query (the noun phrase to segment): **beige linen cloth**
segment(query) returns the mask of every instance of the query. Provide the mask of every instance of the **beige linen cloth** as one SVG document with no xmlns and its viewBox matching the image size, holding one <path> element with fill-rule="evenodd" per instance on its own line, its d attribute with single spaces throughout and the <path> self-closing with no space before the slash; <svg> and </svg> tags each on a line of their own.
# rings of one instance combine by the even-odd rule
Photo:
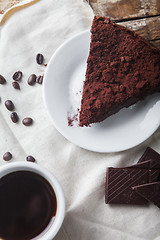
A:
<svg viewBox="0 0 160 240">
<path fill-rule="evenodd" d="M 5 162 L 2 157 L 5 152 L 10 151 L 13 155 L 12 162 L 25 161 L 26 155 L 32 155 L 36 158 L 37 163 L 49 169 L 57 178 L 63 187 L 66 198 L 66 216 L 62 227 L 55 239 L 62 240 L 160 240 L 160 209 L 150 203 L 149 207 L 135 206 L 116 206 L 106 205 L 104 201 L 105 176 L 106 166 L 118 167 L 136 163 L 148 145 L 160 153 L 160 129 L 151 137 L 139 146 L 123 152 L 103 154 L 91 152 L 78 147 L 68 141 L 54 128 L 45 108 L 42 99 L 42 86 L 38 84 L 31 87 L 26 82 L 30 74 L 34 73 L 38 75 L 44 73 L 46 67 L 37 65 L 35 61 L 36 53 L 41 52 L 45 57 L 46 64 L 54 52 L 65 40 L 86 29 L 90 28 L 93 17 L 93 13 L 87 1 L 79 0 L 41 0 L 33 5 L 16 12 L 0 27 L 0 72 L 7 80 L 7 84 L 0 87 L 0 95 L 1 99 L 0 108 L 0 166 L 11 163 Z M 17 124 L 12 123 L 10 119 L 10 113 L 4 106 L 5 99 L 11 99 L 14 103 L 21 121 L 25 116 L 34 118 L 34 124 L 29 127 L 22 126 L 21 122 Z M 12 74 L 19 69 L 23 72 L 23 81 L 20 83 L 21 91 L 15 90 L 12 86 Z"/>
</svg>

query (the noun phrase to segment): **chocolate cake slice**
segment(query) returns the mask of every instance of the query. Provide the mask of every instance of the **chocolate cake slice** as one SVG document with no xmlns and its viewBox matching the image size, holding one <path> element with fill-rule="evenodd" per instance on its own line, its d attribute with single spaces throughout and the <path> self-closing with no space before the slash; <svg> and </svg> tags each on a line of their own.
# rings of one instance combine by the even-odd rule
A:
<svg viewBox="0 0 160 240">
<path fill-rule="evenodd" d="M 132 105 L 143 99 L 147 96 L 156 92 L 160 92 L 160 50 L 156 48 L 134 32 L 116 24 L 111 22 L 107 17 L 96 17 L 95 15 L 91 29 L 91 36 L 90 51 L 87 62 L 86 79 L 85 78 L 81 103 L 81 107 L 79 119 L 79 126 L 88 126 L 89 124 L 99 122 L 116 113 L 121 109 Z"/>
</svg>

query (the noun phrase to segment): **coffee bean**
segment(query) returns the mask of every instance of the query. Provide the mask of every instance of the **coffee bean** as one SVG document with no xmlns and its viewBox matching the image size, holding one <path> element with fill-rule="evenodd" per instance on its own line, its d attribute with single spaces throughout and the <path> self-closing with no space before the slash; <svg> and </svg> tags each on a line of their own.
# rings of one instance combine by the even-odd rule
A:
<svg viewBox="0 0 160 240">
<path fill-rule="evenodd" d="M 32 156 L 28 156 L 27 155 L 26 160 L 30 162 L 35 162 L 36 161 L 34 157 Z"/>
<path fill-rule="evenodd" d="M 8 161 L 12 159 L 12 154 L 10 152 L 6 152 L 3 156 L 3 159 L 6 161 Z"/>
<path fill-rule="evenodd" d="M 11 118 L 12 122 L 17 123 L 19 119 L 19 118 L 16 112 L 12 112 L 14 113 L 11 113 Z"/>
<path fill-rule="evenodd" d="M 43 75 L 42 77 L 41 75 L 37 77 L 36 80 L 37 83 L 42 84 L 43 82 Z"/>
<path fill-rule="evenodd" d="M 42 54 L 40 53 L 39 52 L 36 56 L 36 61 L 38 65 L 39 63 L 39 65 L 43 64 L 44 58 Z"/>
<path fill-rule="evenodd" d="M 20 91 L 20 87 L 19 83 L 14 81 L 13 83 L 12 81 L 12 85 L 15 89 L 19 89 Z"/>
<path fill-rule="evenodd" d="M 28 79 L 28 84 L 30 85 L 34 85 L 36 81 L 36 75 L 35 74 L 31 74 L 29 78 Z"/>
<path fill-rule="evenodd" d="M 22 122 L 25 126 L 29 126 L 32 125 L 33 121 L 33 119 L 28 117 L 26 119 L 25 117 L 22 121 Z"/>
<path fill-rule="evenodd" d="M 10 100 L 6 100 L 5 103 L 6 108 L 10 111 L 14 110 L 14 105 L 12 101 Z"/>
<path fill-rule="evenodd" d="M 0 84 L 5 84 L 6 82 L 5 78 L 1 75 L 0 76 Z"/>
<path fill-rule="evenodd" d="M 14 73 L 12 77 L 15 81 L 20 81 L 22 77 L 22 72 L 20 71 L 18 71 Z"/>
</svg>

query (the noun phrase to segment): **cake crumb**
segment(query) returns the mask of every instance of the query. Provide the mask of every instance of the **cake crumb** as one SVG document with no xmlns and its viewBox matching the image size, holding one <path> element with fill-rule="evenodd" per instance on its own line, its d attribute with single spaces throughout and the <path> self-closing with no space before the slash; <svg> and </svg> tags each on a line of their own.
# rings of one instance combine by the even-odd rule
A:
<svg viewBox="0 0 160 240">
<path fill-rule="evenodd" d="M 78 122 L 78 114 L 74 114 L 73 116 L 70 115 L 72 114 L 68 112 L 68 118 L 67 116 L 68 122 L 68 126 L 72 126 L 70 127 L 74 126 L 74 122 Z"/>
</svg>

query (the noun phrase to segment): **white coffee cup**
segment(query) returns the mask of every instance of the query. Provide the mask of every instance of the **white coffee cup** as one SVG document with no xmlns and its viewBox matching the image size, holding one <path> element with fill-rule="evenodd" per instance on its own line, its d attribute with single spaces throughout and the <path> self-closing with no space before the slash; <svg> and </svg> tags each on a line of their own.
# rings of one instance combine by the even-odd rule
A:
<svg viewBox="0 0 160 240">
<path fill-rule="evenodd" d="M 18 171 L 26 171 L 33 172 L 38 174 L 47 180 L 52 187 L 55 193 L 57 201 L 57 209 L 55 219 L 49 223 L 47 227 L 37 236 L 32 239 L 33 240 L 52 240 L 58 232 L 63 222 L 65 214 L 65 199 L 63 191 L 61 186 L 55 177 L 45 168 L 35 163 L 27 162 L 16 162 L 14 163 L 9 163 L 5 165 L 0 168 L 0 179 L 4 176 L 10 173 Z"/>
</svg>

